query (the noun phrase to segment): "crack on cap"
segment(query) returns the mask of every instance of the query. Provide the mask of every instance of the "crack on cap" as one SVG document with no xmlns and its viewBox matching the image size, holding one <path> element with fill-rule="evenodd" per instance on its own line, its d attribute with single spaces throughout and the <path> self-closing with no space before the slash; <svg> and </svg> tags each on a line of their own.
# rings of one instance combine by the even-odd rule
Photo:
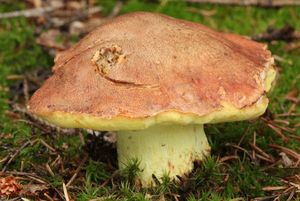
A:
<svg viewBox="0 0 300 201">
<path fill-rule="evenodd" d="M 113 45 L 110 47 L 103 47 L 96 51 L 93 56 L 91 60 L 95 65 L 95 71 L 101 74 L 105 74 L 104 75 L 108 74 L 110 70 L 116 66 L 118 64 L 126 62 L 126 56 L 123 52 L 121 47 L 117 45 Z"/>
</svg>

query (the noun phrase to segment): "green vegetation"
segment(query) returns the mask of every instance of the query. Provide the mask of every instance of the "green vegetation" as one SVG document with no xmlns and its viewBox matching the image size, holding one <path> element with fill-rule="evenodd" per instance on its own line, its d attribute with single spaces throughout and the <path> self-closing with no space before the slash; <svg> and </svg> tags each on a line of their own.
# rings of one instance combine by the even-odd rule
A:
<svg viewBox="0 0 300 201">
<path fill-rule="evenodd" d="M 99 200 L 154 200 L 164 199 L 174 200 L 179 194 L 184 199 L 191 201 L 228 200 L 241 197 L 245 199 L 270 195 L 272 193 L 262 190 L 266 186 L 278 186 L 283 184 L 281 179 L 300 173 L 299 167 L 288 169 L 279 163 L 272 166 L 267 161 L 255 159 L 251 156 L 253 150 L 250 145 L 253 140 L 253 133 L 256 132 L 256 145 L 277 160 L 281 160 L 280 151 L 272 148 L 268 144 L 277 144 L 294 150 L 299 153 L 300 141 L 291 138 L 287 143 L 260 119 L 259 119 L 254 121 L 209 125 L 205 128 L 211 145 L 213 157 L 209 158 L 202 164 L 198 165 L 188 178 L 180 178 L 181 184 L 174 183 L 169 180 L 167 174 L 163 177 L 162 182 L 152 189 L 141 189 L 138 183 L 134 183 L 134 178 L 139 171 L 138 161 L 134 161 L 122 175 L 118 173 L 112 178 L 114 171 L 111 164 L 89 160 L 84 164 L 77 177 L 72 184 L 74 188 L 68 189 L 71 197 L 81 201 L 99 198 Z M 53 60 L 45 50 L 35 42 L 35 25 L 23 17 L 6 20 L 0 20 L 0 152 L 0 160 L 15 153 L 17 149 L 29 140 L 41 139 L 54 148 L 55 152 L 38 141 L 22 150 L 6 168 L 11 171 L 35 172 L 46 180 L 53 186 L 61 191 L 63 182 L 67 183 L 74 173 L 83 156 L 85 151 L 78 135 L 72 135 L 64 136 L 53 130 L 51 134 L 47 134 L 11 114 L 12 109 L 10 105 L 12 99 L 17 92 L 10 89 L 19 81 L 7 79 L 11 75 L 21 75 L 34 69 L 41 68 L 49 69 L 53 64 Z M 187 3 L 180 1 L 154 1 L 127 0 L 122 8 L 121 13 L 137 11 L 148 11 L 164 13 L 179 18 L 202 23 L 217 30 L 250 36 L 265 32 L 268 27 L 281 28 L 287 23 L 300 31 L 300 7 L 270 8 L 207 5 Z M 274 42 L 268 45 L 273 54 L 283 58 L 277 62 L 280 72 L 275 89 L 271 92 L 269 110 L 274 114 L 286 113 L 293 103 L 285 98 L 287 93 L 296 89 L 300 90 L 300 49 L 286 51 L 286 42 Z M 0 3 L 0 13 L 26 8 L 24 4 L 16 1 L 13 3 Z M 52 176 L 45 169 L 45 165 L 54 161 L 59 153 L 64 168 L 54 165 L 52 170 L 56 176 Z M 98 1 L 104 8 L 103 15 L 109 14 L 115 3 L 114 1 Z M 300 121 L 300 117 L 281 117 L 289 122 L 291 127 Z M 222 157 L 234 155 L 238 157 L 220 163 Z M 300 137 L 300 130 L 298 126 L 293 134 Z M 298 103 L 295 113 L 300 113 L 300 108 Z M 244 149 L 236 149 L 231 145 L 238 145 Z M 300 195 L 294 195 L 295 200 L 300 200 Z M 284 135 L 289 136 L 289 132 L 282 131 Z M 0 169 L 6 165 L 0 162 Z M 281 197 L 283 201 L 287 197 Z"/>
</svg>

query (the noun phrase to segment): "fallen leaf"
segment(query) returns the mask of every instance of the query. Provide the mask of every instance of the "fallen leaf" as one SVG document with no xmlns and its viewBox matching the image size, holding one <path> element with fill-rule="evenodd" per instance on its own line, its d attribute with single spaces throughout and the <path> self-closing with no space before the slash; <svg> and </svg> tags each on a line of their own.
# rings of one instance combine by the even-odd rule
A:
<svg viewBox="0 0 300 201">
<path fill-rule="evenodd" d="M 288 155 L 283 152 L 282 152 L 279 154 L 282 158 L 282 162 L 285 167 L 289 167 L 293 166 L 293 161 L 287 156 Z"/>
<path fill-rule="evenodd" d="M 49 186 L 45 184 L 26 184 L 28 185 L 24 185 L 23 184 L 22 189 L 19 194 L 23 196 L 36 196 L 42 192 L 47 191 L 49 188 Z"/>
<path fill-rule="evenodd" d="M 0 196 L 10 196 L 17 195 L 20 191 L 22 188 L 22 187 L 13 176 L 7 176 L 9 177 L 1 178 L 0 179 Z"/>
<path fill-rule="evenodd" d="M 64 37 L 60 30 L 56 29 L 50 29 L 47 31 L 42 33 L 37 39 L 37 43 L 48 48 L 55 49 L 59 51 L 65 50 L 66 49 L 70 47 L 71 45 L 66 42 Z"/>
</svg>

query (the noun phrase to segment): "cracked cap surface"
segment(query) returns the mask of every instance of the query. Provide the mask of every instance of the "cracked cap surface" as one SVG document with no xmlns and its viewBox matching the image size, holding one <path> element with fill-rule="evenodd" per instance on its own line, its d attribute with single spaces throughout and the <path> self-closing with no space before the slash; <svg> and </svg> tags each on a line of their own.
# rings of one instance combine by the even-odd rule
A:
<svg viewBox="0 0 300 201">
<path fill-rule="evenodd" d="M 31 112 L 51 122 L 64 127 L 70 127 L 89 128 L 99 130 L 116 130 L 141 129 L 157 123 L 206 123 L 241 120 L 256 117 L 263 113 L 269 103 L 265 96 L 275 75 L 271 54 L 264 45 L 237 35 L 217 32 L 200 24 L 177 19 L 163 15 L 141 12 L 123 15 L 107 22 L 89 34 L 73 47 L 59 54 L 55 59 L 53 74 L 33 96 L 30 101 L 28 107 Z"/>
</svg>

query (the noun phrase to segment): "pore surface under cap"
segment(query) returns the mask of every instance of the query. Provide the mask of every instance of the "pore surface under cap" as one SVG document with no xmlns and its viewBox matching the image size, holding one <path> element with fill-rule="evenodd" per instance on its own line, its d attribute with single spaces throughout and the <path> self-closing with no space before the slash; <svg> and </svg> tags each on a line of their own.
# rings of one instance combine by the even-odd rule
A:
<svg viewBox="0 0 300 201">
<path fill-rule="evenodd" d="M 29 103 L 30 111 L 52 122 L 65 127 L 79 127 L 103 130 L 140 129 L 156 123 L 166 122 L 193 123 L 202 123 L 241 120 L 254 117 L 260 115 L 266 107 L 268 102 L 264 95 L 267 88 L 266 79 L 273 79 L 272 57 L 269 51 L 261 44 L 236 35 L 217 32 L 202 25 L 157 14 L 139 12 L 123 15 L 107 22 L 89 34 L 73 47 L 57 56 L 53 69 L 54 73 L 33 96 Z"/>
</svg>

